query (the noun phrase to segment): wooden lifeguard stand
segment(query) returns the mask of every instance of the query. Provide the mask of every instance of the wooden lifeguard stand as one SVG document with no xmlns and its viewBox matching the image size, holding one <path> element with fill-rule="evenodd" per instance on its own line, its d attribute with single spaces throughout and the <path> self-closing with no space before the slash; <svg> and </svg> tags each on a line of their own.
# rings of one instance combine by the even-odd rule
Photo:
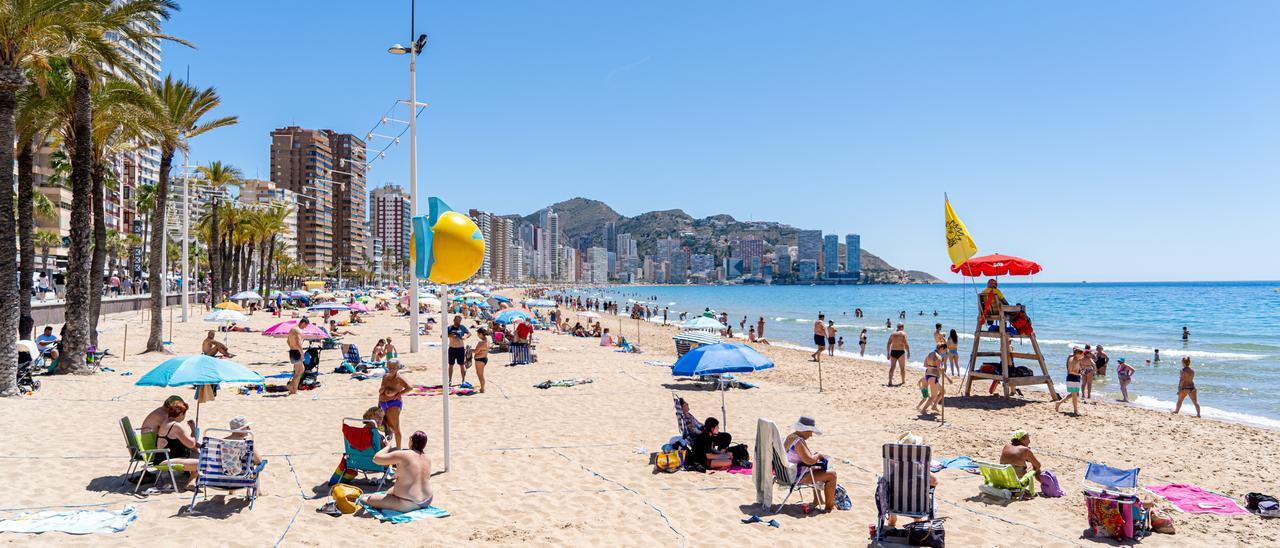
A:
<svg viewBox="0 0 1280 548">
<path fill-rule="evenodd" d="M 988 311 L 979 295 L 979 315 L 974 335 L 973 349 L 970 355 L 968 374 L 963 382 L 962 391 L 964 396 L 971 396 L 971 389 L 974 378 L 1000 381 L 1006 398 L 1010 397 L 1017 386 L 1045 384 L 1053 401 L 1060 399 L 1054 388 L 1052 380 L 1039 347 L 1034 331 L 1026 335 L 1030 340 L 1033 353 L 1012 352 L 1011 337 L 1007 328 L 1011 313 L 1025 313 L 1023 305 L 1003 305 L 995 302 Z M 1043 374 L 1024 377 L 1010 377 L 1013 358 L 1037 360 Z M 977 369 L 979 357 L 1000 357 L 1000 371 L 994 374 L 981 372 Z M 993 338 L 999 341 L 999 351 L 979 351 L 982 338 Z M 998 328 L 995 332 L 986 329 L 987 322 L 994 322 Z"/>
</svg>

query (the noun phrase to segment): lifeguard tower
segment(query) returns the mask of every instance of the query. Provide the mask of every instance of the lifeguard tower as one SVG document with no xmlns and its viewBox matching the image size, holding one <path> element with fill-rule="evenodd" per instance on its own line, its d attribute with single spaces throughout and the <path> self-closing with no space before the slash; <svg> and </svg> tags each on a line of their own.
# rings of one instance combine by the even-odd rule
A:
<svg viewBox="0 0 1280 548">
<path fill-rule="evenodd" d="M 1045 384 L 1053 401 L 1060 399 L 1054 388 L 1053 383 L 1033 329 L 1028 332 L 1010 333 L 1010 327 L 1016 318 L 1025 314 L 1025 306 L 1004 304 L 996 292 L 985 291 L 979 294 L 979 309 L 967 374 L 962 386 L 963 396 L 970 396 L 974 379 L 983 379 L 1000 381 L 1004 397 L 1011 397 L 1018 386 Z M 957 267 L 952 267 L 952 271 L 971 277 L 995 277 L 1003 275 L 1032 275 L 1041 271 L 1041 266 L 1032 261 L 1015 257 L 996 254 L 980 257 L 974 257 Z M 1039 366 L 1040 374 L 1028 376 L 1010 376 L 1014 365 L 1014 359 L 1034 360 Z M 1028 338 L 1033 352 L 1013 352 L 1011 340 L 1015 336 Z M 994 373 L 980 371 L 980 358 L 999 358 L 998 370 Z M 981 350 L 981 343 L 984 338 L 998 340 L 998 350 Z"/>
</svg>

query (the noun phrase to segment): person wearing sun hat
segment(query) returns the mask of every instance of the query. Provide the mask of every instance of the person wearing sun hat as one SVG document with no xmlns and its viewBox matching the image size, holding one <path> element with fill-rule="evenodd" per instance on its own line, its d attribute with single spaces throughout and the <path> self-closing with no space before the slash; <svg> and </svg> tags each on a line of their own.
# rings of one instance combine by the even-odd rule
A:
<svg viewBox="0 0 1280 548">
<path fill-rule="evenodd" d="M 229 429 L 233 431 L 224 439 L 231 440 L 242 440 L 247 439 L 252 423 L 249 419 L 242 415 L 238 415 L 229 421 Z M 255 439 L 254 452 L 252 460 L 255 465 L 261 463 L 261 457 Z"/>
<path fill-rule="evenodd" d="M 1012 465 L 1020 478 L 1025 474 L 1028 464 L 1035 470 L 1037 478 L 1042 474 L 1041 465 L 1033 453 L 1030 447 L 1031 440 L 1030 435 L 1026 430 L 1019 429 L 1012 433 L 1010 442 L 1004 446 L 1001 453 L 1000 464 Z"/>
<path fill-rule="evenodd" d="M 823 433 L 816 427 L 816 421 L 810 416 L 801 416 L 793 426 L 793 433 L 787 436 L 783 444 L 786 449 L 787 460 L 792 464 L 796 465 L 801 478 L 800 483 L 822 483 L 824 494 L 822 498 L 826 511 L 834 510 L 837 479 L 836 473 L 828 470 L 828 458 L 821 453 L 812 452 L 806 443 L 811 437 Z"/>
</svg>

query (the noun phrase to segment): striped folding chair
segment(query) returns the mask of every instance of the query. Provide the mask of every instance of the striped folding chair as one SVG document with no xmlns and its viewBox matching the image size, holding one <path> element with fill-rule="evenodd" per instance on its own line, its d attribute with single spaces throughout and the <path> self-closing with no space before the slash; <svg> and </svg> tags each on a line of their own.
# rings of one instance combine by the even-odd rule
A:
<svg viewBox="0 0 1280 548">
<path fill-rule="evenodd" d="M 890 443 L 882 447 L 883 465 L 883 475 L 878 479 L 876 497 L 878 514 L 877 518 L 876 535 L 877 540 L 882 539 L 882 533 L 890 514 L 915 518 L 927 518 L 932 520 L 935 514 L 934 490 L 930 485 L 929 479 L 931 456 L 931 447 L 923 445 L 903 444 Z"/>
<path fill-rule="evenodd" d="M 207 500 L 207 489 L 212 488 L 225 490 L 246 489 L 245 495 L 251 510 L 258 491 L 260 473 L 267 463 L 265 459 L 255 466 L 253 462 L 254 446 L 251 432 L 211 428 L 206 430 L 199 456 L 198 474 L 192 500 L 188 510 L 193 510 L 202 489 Z M 233 440 L 208 437 L 210 432 L 243 433 L 246 438 Z"/>
</svg>

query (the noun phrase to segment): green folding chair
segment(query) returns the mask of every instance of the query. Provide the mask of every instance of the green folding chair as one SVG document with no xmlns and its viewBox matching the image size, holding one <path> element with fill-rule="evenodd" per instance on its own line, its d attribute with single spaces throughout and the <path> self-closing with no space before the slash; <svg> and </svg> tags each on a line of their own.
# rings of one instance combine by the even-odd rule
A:
<svg viewBox="0 0 1280 548">
<path fill-rule="evenodd" d="M 169 459 L 169 449 L 156 449 L 158 440 L 156 433 L 142 433 L 132 428 L 129 417 L 122 417 L 119 422 L 129 456 L 129 463 L 125 473 L 126 482 L 131 474 L 138 472 L 139 477 L 133 493 L 136 493 L 147 473 L 158 473 L 167 472 L 170 478 L 173 489 L 177 492 L 177 484 L 172 473 L 184 471 L 184 466 L 177 464 L 169 465 L 157 464 Z"/>
<path fill-rule="evenodd" d="M 980 487 L 981 492 L 990 496 L 1005 500 L 1012 500 L 1016 497 L 1020 499 L 1035 497 L 1035 469 L 1028 469 L 1022 477 L 1017 476 L 1016 471 L 1012 465 L 975 461 L 985 482 Z"/>
</svg>

